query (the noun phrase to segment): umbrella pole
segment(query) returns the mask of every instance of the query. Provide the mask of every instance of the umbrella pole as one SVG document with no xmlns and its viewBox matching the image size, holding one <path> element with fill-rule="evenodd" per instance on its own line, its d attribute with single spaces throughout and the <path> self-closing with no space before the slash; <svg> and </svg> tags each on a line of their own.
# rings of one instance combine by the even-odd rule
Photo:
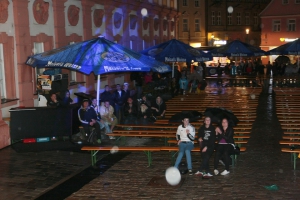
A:
<svg viewBox="0 0 300 200">
<path fill-rule="evenodd" d="M 173 61 L 172 66 L 172 78 L 174 78 L 174 67 L 175 63 Z"/>
<path fill-rule="evenodd" d="M 97 105 L 99 109 L 100 92 L 100 73 L 97 77 L 97 95 L 96 100 L 97 98 Z"/>
</svg>

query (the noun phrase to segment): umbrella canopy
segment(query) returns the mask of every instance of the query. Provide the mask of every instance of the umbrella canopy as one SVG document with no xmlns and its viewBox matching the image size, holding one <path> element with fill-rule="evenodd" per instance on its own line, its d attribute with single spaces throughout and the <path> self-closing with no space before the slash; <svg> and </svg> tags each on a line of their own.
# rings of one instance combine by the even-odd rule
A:
<svg viewBox="0 0 300 200">
<path fill-rule="evenodd" d="M 196 62 L 202 62 L 212 60 L 212 56 L 208 53 L 203 53 L 205 52 L 196 49 L 178 40 L 174 39 L 168 41 L 154 46 L 145 50 L 141 51 L 142 54 L 150 56 L 156 59 L 157 60 L 165 62 L 189 62 L 193 60 Z"/>
<path fill-rule="evenodd" d="M 26 62 L 29 66 L 40 68 L 67 68 L 81 72 L 85 74 L 90 74 L 92 71 L 96 75 L 115 72 L 138 71 L 148 71 L 152 70 L 156 72 L 162 73 L 171 71 L 171 68 L 167 65 L 141 54 L 108 40 L 103 37 L 99 37 L 97 38 L 77 43 L 38 54 L 29 57 Z"/>
<path fill-rule="evenodd" d="M 212 122 L 215 123 L 221 124 L 222 119 L 227 118 L 229 121 L 229 125 L 234 126 L 236 126 L 239 121 L 235 115 L 230 111 L 223 108 L 207 108 L 204 113 L 205 116 L 210 117 Z"/>
<path fill-rule="evenodd" d="M 181 123 L 184 118 L 189 118 L 189 121 L 192 122 L 198 121 L 198 120 L 202 118 L 202 114 L 200 112 L 196 111 L 182 111 L 182 112 L 174 114 L 169 120 L 169 123 Z"/>
<path fill-rule="evenodd" d="M 212 55 L 212 56 L 217 57 L 227 57 L 225 56 L 232 57 L 239 57 L 258 56 L 262 56 L 266 55 L 266 52 L 262 50 L 258 47 L 256 47 L 240 41 L 239 40 L 235 40 L 223 46 L 221 46 L 210 51 Z"/>
<path fill-rule="evenodd" d="M 296 40 L 295 41 L 284 44 L 267 52 L 268 55 L 300 55 L 300 38 Z"/>
</svg>

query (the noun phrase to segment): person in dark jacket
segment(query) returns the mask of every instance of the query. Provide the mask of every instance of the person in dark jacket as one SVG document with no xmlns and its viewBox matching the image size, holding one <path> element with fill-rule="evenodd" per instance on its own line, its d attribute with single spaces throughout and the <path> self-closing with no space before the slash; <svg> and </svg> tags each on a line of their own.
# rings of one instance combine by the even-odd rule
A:
<svg viewBox="0 0 300 200">
<path fill-rule="evenodd" d="M 137 124 L 138 108 L 137 104 L 134 103 L 132 98 L 130 96 L 127 100 L 127 102 L 124 107 L 124 124 Z"/>
<path fill-rule="evenodd" d="M 100 103 L 102 103 L 106 101 L 109 101 L 110 105 L 114 105 L 113 95 L 110 91 L 110 89 L 108 85 L 105 85 L 104 92 L 103 91 L 100 95 Z"/>
<path fill-rule="evenodd" d="M 223 154 L 224 156 L 225 166 L 225 170 L 220 174 L 222 175 L 226 175 L 230 173 L 229 168 L 230 157 L 230 153 L 232 153 L 233 152 L 234 140 L 233 138 L 234 132 L 233 128 L 229 126 L 229 122 L 228 119 L 224 118 L 223 120 L 222 118 L 222 124 L 221 126 L 216 128 L 216 135 L 218 138 L 218 143 L 215 157 L 214 162 L 214 174 L 217 175 L 219 174 L 219 171 L 217 170 L 219 161 L 222 156 Z"/>
<path fill-rule="evenodd" d="M 119 122 L 121 122 L 123 114 L 123 108 L 125 103 L 127 99 L 126 100 L 126 95 L 124 91 L 123 89 L 122 91 L 120 84 L 118 84 L 116 85 L 117 89 L 114 93 L 113 97 L 114 103 L 113 105 L 115 110 L 115 114 Z"/>
<path fill-rule="evenodd" d="M 57 100 L 57 95 L 54 93 L 53 92 L 50 96 L 50 100 L 48 101 L 47 102 L 47 107 L 56 108 L 61 106 L 62 104 L 61 102 Z"/>
<path fill-rule="evenodd" d="M 211 124 L 211 118 L 209 117 L 205 117 L 204 124 L 205 125 L 202 125 L 198 131 L 198 139 L 200 147 L 201 156 L 202 160 L 201 167 L 200 165 L 199 171 L 196 172 L 195 175 L 202 176 L 205 178 L 210 178 L 212 175 L 209 170 L 209 160 L 211 156 L 214 151 L 214 147 L 216 135 L 215 127 Z"/>
<path fill-rule="evenodd" d="M 160 117 L 164 118 L 167 106 L 166 108 L 166 105 L 163 100 L 160 96 L 157 96 L 155 103 L 153 104 L 151 108 L 154 116 L 159 117 Z"/>
<path fill-rule="evenodd" d="M 73 103 L 73 101 L 70 97 L 70 93 L 67 89 L 67 91 L 65 91 L 65 93 L 64 97 L 61 102 L 63 106 L 68 106 Z"/>
<path fill-rule="evenodd" d="M 84 99 L 81 107 L 78 111 L 78 117 L 84 129 L 85 133 L 89 136 L 90 136 L 90 127 L 94 127 L 96 131 L 97 135 L 97 143 L 101 143 L 101 131 L 99 123 L 97 123 L 97 115 L 94 109 L 89 106 L 89 101 L 88 99 Z"/>
<path fill-rule="evenodd" d="M 155 121 L 151 121 L 152 119 L 151 120 L 152 114 L 152 112 L 150 107 L 148 107 L 146 103 L 142 102 L 140 105 L 139 113 L 138 115 L 139 119 L 139 123 L 142 125 L 146 125 L 151 124 Z"/>
</svg>

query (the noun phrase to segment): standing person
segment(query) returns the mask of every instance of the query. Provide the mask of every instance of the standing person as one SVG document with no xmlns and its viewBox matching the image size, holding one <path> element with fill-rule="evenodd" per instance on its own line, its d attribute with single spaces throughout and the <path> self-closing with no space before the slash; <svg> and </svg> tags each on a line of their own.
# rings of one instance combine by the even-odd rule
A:
<svg viewBox="0 0 300 200">
<path fill-rule="evenodd" d="M 222 118 L 222 124 L 221 126 L 216 128 L 216 135 L 218 138 L 218 143 L 215 157 L 214 162 L 214 174 L 217 175 L 219 174 L 218 168 L 218 164 L 221 157 L 224 155 L 225 169 L 221 174 L 222 175 L 226 175 L 230 173 L 229 169 L 230 155 L 230 154 L 233 150 L 234 139 L 233 138 L 234 132 L 233 128 L 229 126 L 229 124 L 228 119 L 224 118 L 223 120 Z"/>
<path fill-rule="evenodd" d="M 157 96 L 155 103 L 153 104 L 151 108 L 153 112 L 153 114 L 154 116 L 164 118 L 166 110 L 166 105 L 163 100 L 160 96 Z"/>
<path fill-rule="evenodd" d="M 110 103 L 110 105 L 114 105 L 113 96 L 113 95 L 110 91 L 110 87 L 107 85 L 105 85 L 104 92 L 103 91 L 100 95 L 100 102 L 103 103 L 106 101 L 109 101 Z"/>
<path fill-rule="evenodd" d="M 87 133 L 89 137 L 90 135 L 90 127 L 94 127 L 96 131 L 97 135 L 97 143 L 101 144 L 101 131 L 100 126 L 97 122 L 97 115 L 94 109 L 89 106 L 89 101 L 88 99 L 84 99 L 81 107 L 78 111 L 78 117 L 84 129 L 85 133 Z"/>
<path fill-rule="evenodd" d="M 129 85 L 126 81 L 123 85 L 123 90 L 125 93 L 125 99 L 127 100 L 131 95 L 130 94 Z"/>
<path fill-rule="evenodd" d="M 184 95 L 185 95 L 186 92 L 188 88 L 188 81 L 186 76 L 184 75 L 183 74 L 179 81 L 180 89 L 181 90 L 180 93 Z"/>
<path fill-rule="evenodd" d="M 195 175 L 202 176 L 205 178 L 210 178 L 212 175 L 209 170 L 209 160 L 214 150 L 214 147 L 216 135 L 215 127 L 211 124 L 211 118 L 209 117 L 205 117 L 204 123 L 205 124 L 201 126 L 198 132 L 198 139 L 200 147 L 201 156 L 202 160 L 201 167 L 200 165 L 199 171 L 196 172 Z"/>
<path fill-rule="evenodd" d="M 192 168 L 191 151 L 194 147 L 194 145 L 195 129 L 189 122 L 189 118 L 183 118 L 182 123 L 183 121 L 183 124 L 178 126 L 177 132 L 176 135 L 177 143 L 179 147 L 179 151 L 174 167 L 178 168 L 184 154 L 186 155 L 186 158 L 189 175 L 193 175 Z"/>
<path fill-rule="evenodd" d="M 126 100 L 126 95 L 124 90 L 122 90 L 120 84 L 118 84 L 116 85 L 117 89 L 114 93 L 113 97 L 114 101 L 115 114 L 119 122 L 121 123 L 122 118 L 123 114 L 123 108 L 125 103 L 127 99 Z"/>
</svg>

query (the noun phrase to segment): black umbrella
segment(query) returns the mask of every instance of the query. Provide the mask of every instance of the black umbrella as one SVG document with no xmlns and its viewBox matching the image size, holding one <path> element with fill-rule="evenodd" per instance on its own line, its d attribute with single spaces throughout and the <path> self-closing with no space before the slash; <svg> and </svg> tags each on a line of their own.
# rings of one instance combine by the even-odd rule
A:
<svg viewBox="0 0 300 200">
<path fill-rule="evenodd" d="M 289 63 L 290 62 L 290 58 L 287 56 L 279 56 L 274 60 L 280 63 L 284 63 L 282 64 Z"/>
<path fill-rule="evenodd" d="M 217 124 L 221 125 L 221 120 L 225 118 L 227 118 L 229 121 L 229 125 L 234 126 L 236 126 L 239 121 L 235 115 L 230 111 L 223 108 L 207 108 L 204 113 L 204 115 L 210 117 L 213 123 L 219 123 Z"/>
<path fill-rule="evenodd" d="M 196 111 L 182 111 L 182 112 L 174 114 L 169 120 L 169 123 L 181 123 L 184 118 L 189 118 L 190 123 L 191 122 L 194 122 L 202 118 L 202 114 L 200 112 Z"/>
</svg>

